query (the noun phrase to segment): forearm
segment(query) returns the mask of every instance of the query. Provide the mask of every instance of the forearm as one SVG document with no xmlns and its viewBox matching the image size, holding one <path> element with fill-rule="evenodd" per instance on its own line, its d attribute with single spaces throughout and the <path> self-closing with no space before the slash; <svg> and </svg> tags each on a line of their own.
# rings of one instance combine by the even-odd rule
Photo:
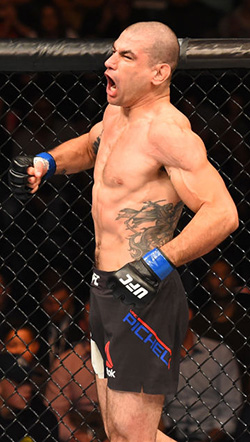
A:
<svg viewBox="0 0 250 442">
<path fill-rule="evenodd" d="M 204 204 L 180 234 L 168 243 L 161 247 L 161 249 L 171 262 L 178 267 L 202 256 L 208 253 L 231 234 L 238 226 L 238 216 L 234 204 L 226 208 L 213 208 L 208 204 Z"/>
<path fill-rule="evenodd" d="M 94 165 L 95 157 L 88 145 L 88 133 L 80 137 L 72 139 L 63 143 L 49 152 L 53 157 L 56 163 L 56 174 L 70 174 L 77 173 L 83 170 L 91 169 Z"/>
</svg>

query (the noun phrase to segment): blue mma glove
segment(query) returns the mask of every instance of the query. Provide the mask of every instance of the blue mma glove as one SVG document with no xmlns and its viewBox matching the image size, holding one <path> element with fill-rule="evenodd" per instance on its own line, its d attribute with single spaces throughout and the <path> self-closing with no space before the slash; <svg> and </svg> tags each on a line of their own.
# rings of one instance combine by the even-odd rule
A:
<svg viewBox="0 0 250 442">
<path fill-rule="evenodd" d="M 120 269 L 115 272 L 108 280 L 108 288 L 112 289 L 114 298 L 121 299 L 121 301 L 125 304 L 141 308 L 148 304 L 156 296 L 161 281 L 167 277 L 174 269 L 174 267 L 159 249 L 155 248 L 147 253 L 139 260 L 128 263 Z"/>
</svg>

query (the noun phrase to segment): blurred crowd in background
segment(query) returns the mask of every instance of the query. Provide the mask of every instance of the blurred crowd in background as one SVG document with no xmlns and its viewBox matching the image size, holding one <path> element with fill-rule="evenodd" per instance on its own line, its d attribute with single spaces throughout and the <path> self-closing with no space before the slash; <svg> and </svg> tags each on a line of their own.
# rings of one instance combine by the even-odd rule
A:
<svg viewBox="0 0 250 442">
<path fill-rule="evenodd" d="M 87 72 L 79 73 L 16 73 L 0 73 L 0 200 L 1 204 L 0 229 L 1 268 L 0 273 L 0 369 L 1 354 L 7 352 L 20 357 L 37 370 L 35 383 L 47 408 L 51 406 L 59 422 L 59 434 L 52 436 L 62 442 L 70 439 L 71 430 L 76 432 L 78 441 L 85 442 L 92 440 L 91 428 L 100 431 L 100 440 L 106 440 L 100 419 L 90 359 L 88 317 L 89 283 L 93 261 L 94 240 L 91 213 L 91 172 L 71 177 L 54 177 L 39 190 L 39 195 L 23 206 L 11 194 L 8 186 L 7 173 L 11 157 L 21 154 L 34 155 L 82 133 L 100 118 L 106 105 L 105 82 L 103 74 Z M 238 365 L 242 390 L 246 396 L 250 393 L 249 371 L 250 351 L 249 341 L 250 319 L 249 263 L 245 250 L 249 241 L 249 203 L 247 199 L 249 171 L 249 78 L 237 72 L 222 76 L 221 83 L 216 78 L 205 73 L 200 77 L 178 72 L 172 94 L 174 102 L 190 119 L 194 131 L 200 134 L 208 150 L 210 158 L 221 173 L 238 207 L 241 225 L 232 242 L 226 242 L 222 254 L 219 248 L 207 258 L 207 262 L 191 263 L 187 273 L 183 272 L 184 284 L 194 311 L 191 324 L 197 335 L 226 344 L 224 352 L 231 349 Z M 137 21 L 158 20 L 170 26 L 180 38 L 250 38 L 250 0 L 0 0 L 0 39 L 28 38 L 33 39 L 116 39 L 124 28 Z M 0 427 L 9 427 L 0 414 Z M 250 441 L 249 433 L 246 439 L 236 439 L 242 442 Z M 227 362 L 222 370 L 229 379 L 226 370 Z"/>
<path fill-rule="evenodd" d="M 246 38 L 250 37 L 250 0 L 118 0 L 4 0 L 0 0 L 0 38 L 69 38 L 85 38 L 89 39 L 102 38 L 116 38 L 122 30 L 130 24 L 139 21 L 158 20 L 170 26 L 176 33 L 179 38 L 187 37 L 194 38 L 214 38 L 219 37 Z"/>
</svg>

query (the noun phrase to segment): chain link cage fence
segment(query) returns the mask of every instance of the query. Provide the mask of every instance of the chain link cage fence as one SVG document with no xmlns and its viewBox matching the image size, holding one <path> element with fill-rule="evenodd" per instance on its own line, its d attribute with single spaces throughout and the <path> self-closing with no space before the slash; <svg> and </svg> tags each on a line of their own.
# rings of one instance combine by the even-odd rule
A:
<svg viewBox="0 0 250 442">
<path fill-rule="evenodd" d="M 0 42 L 0 140 L 1 208 L 0 227 L 1 231 L 0 308 L 0 368 L 13 391 L 5 398 L 0 384 L 0 440 L 70 441 L 77 440 L 105 440 L 98 406 L 93 373 L 89 357 L 88 325 L 89 286 L 93 262 L 94 238 L 91 209 L 92 170 L 71 176 L 57 176 L 44 183 L 36 194 L 27 202 L 18 201 L 10 192 L 7 176 L 10 162 L 15 155 L 33 155 L 49 149 L 70 138 L 79 136 L 101 119 L 106 105 L 105 81 L 103 63 L 109 53 L 111 42 L 104 42 L 15 40 Z M 250 43 L 246 40 L 197 40 L 183 39 L 181 43 L 181 60 L 172 82 L 172 102 L 189 117 L 193 129 L 204 140 L 210 160 L 222 176 L 237 206 L 240 219 L 239 228 L 210 254 L 180 269 L 192 313 L 190 328 L 195 338 L 192 345 L 182 348 L 179 388 L 175 398 L 164 407 L 161 426 L 165 432 L 180 441 L 215 440 L 216 429 L 224 435 L 221 440 L 249 440 L 249 374 L 250 352 L 249 229 L 250 63 Z M 32 399 L 25 411 L 20 404 L 25 395 L 21 389 L 25 385 L 32 385 Z M 193 215 L 186 209 L 176 230 L 181 230 Z M 13 363 L 2 356 L 7 354 L 16 354 Z M 33 368 L 32 375 L 27 371 L 26 362 Z M 28 375 L 29 384 L 19 384 Z"/>
</svg>

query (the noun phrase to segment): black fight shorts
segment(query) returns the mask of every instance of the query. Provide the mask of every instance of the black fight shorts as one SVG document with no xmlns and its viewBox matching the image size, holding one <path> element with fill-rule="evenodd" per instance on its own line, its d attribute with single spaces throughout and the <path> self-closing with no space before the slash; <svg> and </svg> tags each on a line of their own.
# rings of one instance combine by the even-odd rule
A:
<svg viewBox="0 0 250 442">
<path fill-rule="evenodd" d="M 160 284 L 159 291 L 154 299 L 145 307 L 141 309 L 131 308 L 113 297 L 112 290 L 107 288 L 107 279 L 113 272 L 106 272 L 94 269 L 92 277 L 90 303 L 90 321 L 92 365 L 98 378 L 108 378 L 108 387 L 115 390 L 133 392 L 143 392 L 149 394 L 164 394 L 167 401 L 175 394 L 178 383 L 179 372 L 180 350 L 188 325 L 188 306 L 183 286 L 177 271 L 175 270 Z"/>
</svg>

